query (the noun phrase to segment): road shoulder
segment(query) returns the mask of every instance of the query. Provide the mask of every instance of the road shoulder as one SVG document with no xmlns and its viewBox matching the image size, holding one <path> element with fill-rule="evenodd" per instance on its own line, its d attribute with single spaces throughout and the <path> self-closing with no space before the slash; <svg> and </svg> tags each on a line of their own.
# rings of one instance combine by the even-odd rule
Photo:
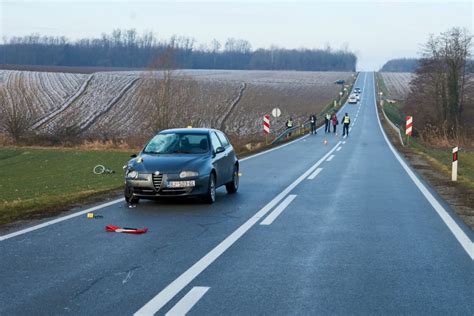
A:
<svg viewBox="0 0 474 316">
<path fill-rule="evenodd" d="M 449 176 L 442 172 L 434 159 L 429 159 L 429 157 L 411 149 L 403 146 L 400 142 L 398 134 L 392 129 L 382 113 L 379 105 L 377 105 L 380 120 L 386 134 L 392 144 L 398 152 L 402 154 L 405 159 L 416 172 L 422 176 L 423 180 L 427 183 L 448 203 L 451 208 L 464 223 L 474 232 L 474 197 L 471 191 L 459 184 L 455 182 L 450 181 Z"/>
</svg>

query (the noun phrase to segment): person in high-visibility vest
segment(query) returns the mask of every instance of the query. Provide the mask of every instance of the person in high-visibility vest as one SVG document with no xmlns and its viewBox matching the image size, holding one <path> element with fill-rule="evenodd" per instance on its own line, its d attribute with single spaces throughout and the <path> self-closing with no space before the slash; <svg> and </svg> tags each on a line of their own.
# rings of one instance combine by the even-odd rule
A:
<svg viewBox="0 0 474 316">
<path fill-rule="evenodd" d="M 291 129 L 293 126 L 293 121 L 291 117 L 287 120 L 286 125 L 287 129 Z M 291 136 L 291 132 L 289 132 L 288 134 L 289 138 Z"/>
<path fill-rule="evenodd" d="M 330 133 L 330 125 L 331 115 L 328 113 L 326 113 L 325 120 L 325 133 Z"/>
<path fill-rule="evenodd" d="M 348 114 L 349 113 L 345 113 L 345 115 L 342 120 L 343 124 L 343 137 L 347 135 L 348 137 L 349 133 L 350 118 Z"/>
</svg>

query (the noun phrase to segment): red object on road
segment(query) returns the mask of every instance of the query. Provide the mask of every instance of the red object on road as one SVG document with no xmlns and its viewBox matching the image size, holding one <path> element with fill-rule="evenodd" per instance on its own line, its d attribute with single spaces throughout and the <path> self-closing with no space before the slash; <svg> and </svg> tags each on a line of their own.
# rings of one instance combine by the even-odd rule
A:
<svg viewBox="0 0 474 316">
<path fill-rule="evenodd" d="M 411 136 L 412 136 L 413 122 L 413 117 L 411 116 L 406 116 L 406 135 Z"/>
<path fill-rule="evenodd" d="M 148 228 L 138 229 L 139 228 L 134 228 L 122 227 L 111 225 L 107 225 L 105 228 L 107 232 L 130 233 L 128 234 L 142 234 L 147 232 L 148 230 Z"/>
<path fill-rule="evenodd" d="M 263 120 L 264 122 L 263 129 L 264 127 L 264 132 L 265 134 L 269 134 L 270 132 L 270 117 L 269 115 L 265 115 Z"/>
</svg>

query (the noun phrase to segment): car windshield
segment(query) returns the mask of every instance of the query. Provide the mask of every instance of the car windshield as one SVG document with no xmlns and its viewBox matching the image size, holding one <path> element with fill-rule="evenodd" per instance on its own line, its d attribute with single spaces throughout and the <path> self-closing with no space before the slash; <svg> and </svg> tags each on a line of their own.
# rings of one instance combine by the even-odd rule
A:
<svg viewBox="0 0 474 316">
<path fill-rule="evenodd" d="M 143 153 L 154 154 L 200 154 L 208 152 L 210 147 L 207 134 L 164 133 L 156 135 L 146 146 Z"/>
</svg>

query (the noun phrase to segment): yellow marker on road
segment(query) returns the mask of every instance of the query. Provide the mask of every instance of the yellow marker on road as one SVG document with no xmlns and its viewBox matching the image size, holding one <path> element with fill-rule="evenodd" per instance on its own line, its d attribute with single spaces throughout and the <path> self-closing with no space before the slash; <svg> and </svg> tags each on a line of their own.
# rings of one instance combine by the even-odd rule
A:
<svg viewBox="0 0 474 316">
<path fill-rule="evenodd" d="M 92 213 L 87 213 L 87 218 L 90 219 L 94 218 L 94 214 Z"/>
</svg>

